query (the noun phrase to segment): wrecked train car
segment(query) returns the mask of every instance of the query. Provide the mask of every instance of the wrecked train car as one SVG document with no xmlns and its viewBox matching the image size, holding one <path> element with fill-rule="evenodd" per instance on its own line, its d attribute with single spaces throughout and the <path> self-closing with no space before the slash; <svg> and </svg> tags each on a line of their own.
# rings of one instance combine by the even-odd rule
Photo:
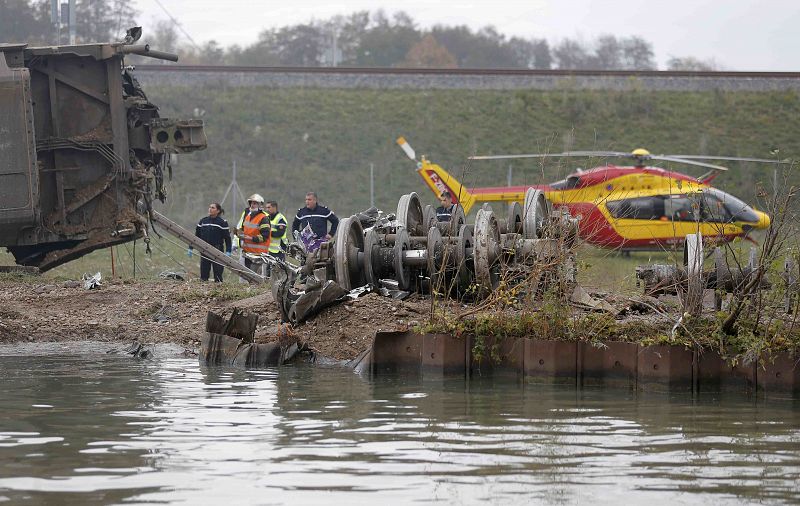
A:
<svg viewBox="0 0 800 506">
<path fill-rule="evenodd" d="M 126 55 L 135 54 L 176 61 L 177 56 L 150 50 L 149 46 L 118 43 L 33 48 L 23 44 L 0 44 L 0 246 L 5 246 L 14 256 L 18 264 L 33 266 L 46 270 L 95 250 L 146 236 L 152 198 L 165 199 L 163 184 L 165 174 L 170 174 L 170 154 L 195 151 L 207 147 L 201 119 L 173 120 L 159 117 L 158 107 L 150 102 L 124 61 Z"/>
</svg>

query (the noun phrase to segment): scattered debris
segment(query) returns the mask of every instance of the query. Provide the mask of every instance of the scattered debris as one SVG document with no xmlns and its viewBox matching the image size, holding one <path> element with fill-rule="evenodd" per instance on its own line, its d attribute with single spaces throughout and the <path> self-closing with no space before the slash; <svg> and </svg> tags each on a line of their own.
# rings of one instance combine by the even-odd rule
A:
<svg viewBox="0 0 800 506">
<path fill-rule="evenodd" d="M 153 351 L 145 345 L 135 340 L 131 345 L 119 351 L 123 353 L 132 355 L 134 358 L 145 359 L 149 359 L 153 357 Z M 117 352 L 117 350 L 110 350 L 106 353 L 112 353 Z"/>
<path fill-rule="evenodd" d="M 348 291 L 344 290 L 339 284 L 331 280 L 323 282 L 317 278 L 313 272 L 307 275 L 305 284 L 306 290 L 296 290 L 294 285 L 300 271 L 289 264 L 285 262 L 275 259 L 274 264 L 272 292 L 273 298 L 278 304 L 283 322 L 289 322 L 295 324 L 301 323 L 320 312 L 324 308 L 343 301 L 348 297 Z"/>
<path fill-rule="evenodd" d="M 166 270 L 159 273 L 159 277 L 163 279 L 168 279 L 184 281 L 186 278 L 187 273 L 182 271 L 172 271 Z"/>
<path fill-rule="evenodd" d="M 39 295 L 49 293 L 55 289 L 55 285 L 46 284 L 48 285 L 44 285 L 34 288 L 34 293 L 39 294 Z"/>
<path fill-rule="evenodd" d="M 254 314 L 247 314 L 235 308 L 230 317 L 226 321 L 223 316 L 209 311 L 207 315 L 206 326 L 206 331 L 201 341 L 200 357 L 203 362 L 209 365 L 232 365 L 250 367 L 261 367 L 278 366 L 294 358 L 299 348 L 296 342 L 286 343 L 276 342 L 257 344 L 253 342 L 258 316 Z"/>
<path fill-rule="evenodd" d="M 614 307 L 606 301 L 593 297 L 580 285 L 576 285 L 571 295 L 570 300 L 575 306 L 585 309 L 610 313 L 617 313 Z"/>
<path fill-rule="evenodd" d="M 166 314 L 168 308 L 167 304 L 164 303 L 158 311 L 152 316 L 152 321 L 159 323 L 167 323 L 170 321 L 170 317 Z"/>
<path fill-rule="evenodd" d="M 83 276 L 83 285 L 84 289 L 88 290 L 100 288 L 101 284 L 101 279 L 102 277 L 100 272 L 93 275 L 85 274 Z"/>
</svg>

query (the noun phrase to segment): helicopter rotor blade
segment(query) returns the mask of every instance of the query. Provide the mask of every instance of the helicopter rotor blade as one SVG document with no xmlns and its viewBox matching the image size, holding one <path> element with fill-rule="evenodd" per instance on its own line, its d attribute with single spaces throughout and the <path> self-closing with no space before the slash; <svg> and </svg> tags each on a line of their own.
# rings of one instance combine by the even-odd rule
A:
<svg viewBox="0 0 800 506">
<path fill-rule="evenodd" d="M 474 160 L 489 160 L 512 159 L 537 158 L 551 158 L 574 157 L 628 157 L 633 156 L 628 153 L 616 152 L 592 151 L 571 151 L 571 152 L 540 154 L 527 154 L 505 155 L 479 155 L 471 156 L 467 159 Z"/>
<path fill-rule="evenodd" d="M 637 156 L 631 153 L 623 152 L 599 151 L 570 151 L 560 153 L 538 154 L 496 155 L 470 156 L 469 160 L 491 160 L 510 159 L 543 158 L 584 157 L 637 159 L 641 161 L 652 160 L 660 160 L 708 168 L 714 171 L 727 171 L 729 167 L 703 162 L 698 160 L 713 160 L 740 161 L 760 163 L 791 164 L 791 161 L 743 157 L 690 155 L 647 155 Z"/>
<path fill-rule="evenodd" d="M 669 156 L 673 158 L 707 160 L 717 160 L 738 161 L 762 163 L 789 164 L 793 162 L 787 160 L 764 159 L 760 158 L 739 157 L 721 156 L 686 155 L 659 155 L 662 156 Z"/>
<path fill-rule="evenodd" d="M 651 155 L 650 158 L 655 160 L 659 160 L 672 162 L 703 167 L 709 168 L 718 171 L 728 171 L 728 168 L 720 165 L 711 164 L 703 162 L 675 157 L 671 156 L 659 155 Z"/>
</svg>

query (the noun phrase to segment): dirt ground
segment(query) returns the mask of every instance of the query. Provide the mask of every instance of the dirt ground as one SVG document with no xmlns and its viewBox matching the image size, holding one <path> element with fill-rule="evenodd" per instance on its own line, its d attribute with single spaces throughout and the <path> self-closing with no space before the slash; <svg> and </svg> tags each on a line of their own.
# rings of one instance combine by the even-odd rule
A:
<svg viewBox="0 0 800 506">
<path fill-rule="evenodd" d="M 372 293 L 325 310 L 310 321 L 293 329 L 280 325 L 280 316 L 267 288 L 169 280 L 132 282 L 113 280 L 104 283 L 97 289 L 87 290 L 77 281 L 52 281 L 37 277 L 5 276 L 0 279 L 0 343 L 66 341 L 87 340 L 127 344 L 136 340 L 142 343 L 174 343 L 191 350 L 198 350 L 208 310 L 228 314 L 235 307 L 259 314 L 256 342 L 270 342 L 287 333 L 312 349 L 335 359 L 350 359 L 371 345 L 375 332 L 379 330 L 404 330 L 424 319 L 429 303 L 415 298 L 399 301 Z"/>
</svg>

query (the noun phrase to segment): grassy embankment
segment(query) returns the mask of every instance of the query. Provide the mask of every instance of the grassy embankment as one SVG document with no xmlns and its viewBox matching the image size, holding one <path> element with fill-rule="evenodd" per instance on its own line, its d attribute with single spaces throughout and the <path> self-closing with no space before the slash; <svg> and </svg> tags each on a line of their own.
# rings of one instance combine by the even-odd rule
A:
<svg viewBox="0 0 800 506">
<path fill-rule="evenodd" d="M 623 92 L 579 90 L 537 91 L 404 91 L 238 88 L 152 88 L 147 91 L 154 102 L 161 105 L 163 115 L 178 116 L 202 109 L 209 141 L 209 150 L 182 157 L 174 172 L 171 200 L 166 207 L 167 213 L 187 225 L 200 217 L 208 200 L 221 198 L 231 178 L 231 162 L 237 160 L 240 185 L 246 193 L 256 191 L 279 201 L 290 214 L 300 207 L 305 190 L 318 190 L 322 200 L 342 217 L 369 206 L 369 166 L 375 165 L 375 204 L 382 209 L 394 209 L 401 194 L 416 190 L 427 203 L 435 200 L 393 140 L 404 134 L 419 154 L 426 154 L 471 185 L 501 185 L 506 183 L 509 162 L 483 162 L 465 166 L 466 157 L 471 154 L 534 152 L 595 149 L 628 151 L 641 146 L 655 153 L 671 153 L 771 157 L 771 151 L 779 148 L 781 157 L 800 156 L 800 99 L 796 92 L 644 92 L 632 81 L 631 90 Z M 732 170 L 717 180 L 720 187 L 753 202 L 759 182 L 771 192 L 772 170 L 763 166 L 732 164 Z M 539 183 L 558 179 L 579 166 L 585 167 L 605 161 L 569 159 L 559 165 L 543 166 L 537 161 L 513 161 L 513 184 Z"/>
</svg>

